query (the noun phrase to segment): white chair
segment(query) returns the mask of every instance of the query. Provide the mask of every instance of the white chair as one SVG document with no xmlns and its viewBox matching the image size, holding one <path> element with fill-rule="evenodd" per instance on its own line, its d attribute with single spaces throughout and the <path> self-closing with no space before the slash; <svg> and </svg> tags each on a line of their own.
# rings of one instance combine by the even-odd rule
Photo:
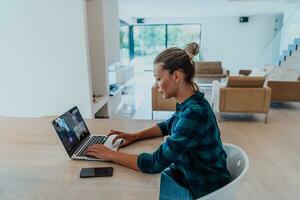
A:
<svg viewBox="0 0 300 200">
<path fill-rule="evenodd" d="M 205 196 L 198 199 L 199 200 L 231 200 L 235 199 L 235 197 L 236 191 L 241 179 L 248 169 L 249 165 L 249 162 L 248 157 L 244 151 L 239 147 L 235 145 L 231 144 L 224 144 L 224 148 L 227 154 L 227 167 L 231 175 L 231 179 L 230 183 L 229 183 L 223 187 Z"/>
</svg>

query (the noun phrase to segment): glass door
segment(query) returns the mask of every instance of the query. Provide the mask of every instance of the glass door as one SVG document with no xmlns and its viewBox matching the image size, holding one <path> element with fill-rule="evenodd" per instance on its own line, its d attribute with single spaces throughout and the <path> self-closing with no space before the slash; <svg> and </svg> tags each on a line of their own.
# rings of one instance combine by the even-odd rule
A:
<svg viewBox="0 0 300 200">
<path fill-rule="evenodd" d="M 201 33 L 201 29 L 200 24 L 195 24 L 191 25 L 167 25 L 168 34 L 167 35 L 167 47 L 175 47 L 184 48 L 186 44 L 193 42 L 195 42 L 200 45 Z M 199 56 L 198 59 L 200 58 Z"/>
<path fill-rule="evenodd" d="M 153 63 L 155 56 L 166 48 L 166 29 L 165 25 L 148 25 L 144 26 L 134 26 L 133 32 L 134 36 L 134 66 L 136 66 L 136 70 L 140 71 L 145 70 L 152 70 L 153 68 Z"/>
</svg>

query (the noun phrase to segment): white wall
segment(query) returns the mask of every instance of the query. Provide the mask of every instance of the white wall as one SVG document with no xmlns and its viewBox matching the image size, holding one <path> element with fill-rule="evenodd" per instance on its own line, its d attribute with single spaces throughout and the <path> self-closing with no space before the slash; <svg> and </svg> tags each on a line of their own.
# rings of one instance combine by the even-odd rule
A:
<svg viewBox="0 0 300 200">
<path fill-rule="evenodd" d="M 272 51 L 269 49 L 264 49 L 268 42 L 273 37 L 274 22 L 275 16 L 251 16 L 248 23 L 239 23 L 239 17 L 228 17 L 203 20 L 203 48 L 204 58 L 207 60 L 221 60 L 224 67 L 235 73 L 240 69 L 249 69 L 263 66 L 268 63 L 272 63 Z"/>
<path fill-rule="evenodd" d="M 87 11 L 88 33 L 90 52 L 91 64 L 92 88 L 93 94 L 98 95 L 108 95 L 108 66 L 113 63 L 120 61 L 119 27 L 118 4 L 118 0 L 94 0 L 92 1 L 87 1 Z"/>
<path fill-rule="evenodd" d="M 56 115 L 65 111 L 74 105 L 78 105 L 84 117 L 91 118 L 91 99 L 89 66 L 85 27 L 85 0 L 10 0 L 0 2 L 0 38 L 1 42 L 0 49 L 0 89 L 1 93 L 0 102 L 0 115 L 9 116 L 33 117 L 47 115 Z"/>
<path fill-rule="evenodd" d="M 134 19 L 135 20 L 137 19 L 135 18 L 125 11 L 119 7 L 119 19 L 127 23 L 128 24 L 132 24 L 134 23 Z"/>
<path fill-rule="evenodd" d="M 103 12 L 104 30 L 104 34 L 106 62 L 107 67 L 113 63 L 121 61 L 120 60 L 120 34 L 119 17 L 118 0 L 102 0 L 103 2 Z"/>
<path fill-rule="evenodd" d="M 224 67 L 228 69 L 233 73 L 235 73 L 240 69 L 248 69 L 261 67 L 272 62 L 272 47 L 265 48 L 266 46 L 273 36 L 275 21 L 275 15 L 262 15 L 260 16 L 250 16 L 248 23 L 239 23 L 239 17 L 231 17 L 233 16 L 221 17 L 193 18 L 187 19 L 162 19 L 158 20 L 152 19 L 146 19 L 145 22 L 150 24 L 169 23 L 201 23 L 202 27 L 202 50 L 203 56 L 206 61 L 214 61 L 218 60 L 222 61 Z"/>
<path fill-rule="evenodd" d="M 86 1 L 88 34 L 89 48 L 90 60 L 91 68 L 92 86 L 92 90 L 93 94 L 98 95 L 108 95 L 108 79 L 106 71 L 106 66 L 104 38 L 103 17 L 103 8 L 101 0 L 95 0 L 93 1 Z"/>
</svg>

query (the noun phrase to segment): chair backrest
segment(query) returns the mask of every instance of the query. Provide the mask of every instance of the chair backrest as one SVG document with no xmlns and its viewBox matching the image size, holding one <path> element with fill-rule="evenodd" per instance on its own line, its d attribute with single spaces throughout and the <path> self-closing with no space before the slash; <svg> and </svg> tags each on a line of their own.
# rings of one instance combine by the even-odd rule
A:
<svg viewBox="0 0 300 200">
<path fill-rule="evenodd" d="M 239 87 L 245 88 L 243 87 L 252 88 L 257 88 L 262 87 L 264 86 L 265 78 L 266 77 L 259 77 L 251 76 L 253 77 L 245 76 L 228 76 L 227 80 L 227 84 L 226 87 L 236 87 L 241 88 Z"/>
<path fill-rule="evenodd" d="M 221 188 L 205 196 L 198 199 L 199 200 L 231 200 L 235 199 L 235 196 L 237 188 L 239 184 L 240 180 L 246 172 L 248 170 L 249 164 L 248 156 L 246 154 L 241 148 L 235 145 L 231 144 L 224 144 L 224 148 L 227 154 L 227 167 L 231 175 L 231 182 Z"/>
<path fill-rule="evenodd" d="M 195 73 L 198 74 L 222 74 L 222 62 L 218 61 L 210 62 L 206 62 L 202 61 L 200 62 L 195 62 Z"/>
<path fill-rule="evenodd" d="M 216 105 L 219 105 L 218 110 L 221 112 L 236 112 L 259 113 L 266 113 L 269 111 L 269 107 L 271 100 L 271 88 L 264 86 L 265 78 L 263 77 L 232 76 L 228 76 L 227 83 L 225 87 L 220 87 L 219 91 L 214 90 L 214 94 L 219 93 L 219 103 Z"/>
<path fill-rule="evenodd" d="M 165 111 L 175 111 L 176 107 L 176 100 L 175 98 L 167 99 L 163 98 L 162 94 L 161 94 L 158 92 L 158 88 L 154 85 L 152 88 L 152 111 L 160 111 L 158 110 Z"/>
</svg>

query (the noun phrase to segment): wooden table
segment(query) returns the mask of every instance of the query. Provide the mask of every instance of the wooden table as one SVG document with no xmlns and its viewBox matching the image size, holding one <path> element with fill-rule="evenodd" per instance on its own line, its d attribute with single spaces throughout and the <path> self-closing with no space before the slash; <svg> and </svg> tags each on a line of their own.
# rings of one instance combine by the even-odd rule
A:
<svg viewBox="0 0 300 200">
<path fill-rule="evenodd" d="M 159 174 L 152 175 L 133 170 L 108 162 L 82 161 L 76 161 L 70 160 L 50 122 L 53 118 L 24 119 L 8 118 L 0 118 L 0 156 L 1 160 L 0 165 L 0 199 L 3 200 L 13 199 L 28 200 L 36 199 L 41 200 L 46 199 L 65 200 L 70 199 L 74 200 L 79 199 L 85 200 L 100 199 L 158 199 L 159 195 L 160 178 Z M 130 132 L 143 129 L 154 125 L 155 121 L 141 120 L 122 120 L 96 119 L 94 120 L 86 120 L 87 125 L 92 133 L 105 134 L 111 129 L 121 130 Z M 97 178 L 80 179 L 79 174 L 82 167 L 103 167 L 111 165 L 114 169 L 113 177 Z M 120 150 L 121 151 L 133 153 L 151 152 L 157 148 L 162 142 L 163 138 L 156 138 L 138 142 Z"/>
</svg>

